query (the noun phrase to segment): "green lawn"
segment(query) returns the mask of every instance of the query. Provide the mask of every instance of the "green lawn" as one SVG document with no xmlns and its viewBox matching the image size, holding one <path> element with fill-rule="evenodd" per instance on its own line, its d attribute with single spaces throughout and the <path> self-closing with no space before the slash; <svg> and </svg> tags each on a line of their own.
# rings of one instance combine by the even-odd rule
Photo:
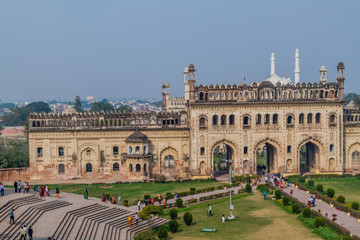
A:
<svg viewBox="0 0 360 240">
<path fill-rule="evenodd" d="M 356 178 L 339 178 L 337 179 L 331 178 L 329 179 L 313 179 L 315 182 L 315 186 L 319 184 L 322 184 L 324 188 L 324 191 L 329 188 L 333 188 L 335 191 L 335 196 L 343 195 L 345 198 L 346 202 L 350 202 L 350 203 L 354 201 L 360 202 L 360 179 Z"/>
<path fill-rule="evenodd" d="M 59 190 L 65 192 L 69 192 L 82 195 L 84 194 L 84 190 L 85 186 L 88 190 L 90 197 L 96 197 L 101 198 L 103 193 L 110 193 L 110 195 L 113 195 L 117 198 L 120 193 L 122 200 L 128 200 L 130 205 L 139 199 L 142 200 L 145 194 L 149 194 L 155 197 L 158 193 L 162 194 L 179 192 L 190 191 L 190 187 L 195 187 L 193 188 L 200 189 L 210 187 L 214 187 L 225 184 L 223 182 L 207 181 L 195 181 L 193 182 L 187 182 L 179 183 L 181 182 L 159 183 L 143 183 L 121 184 L 74 184 L 54 185 L 50 186 L 51 189 L 55 189 L 55 187 L 59 187 Z"/>
<path fill-rule="evenodd" d="M 283 239 L 301 240 L 306 239 L 320 239 L 300 222 L 295 215 L 289 214 L 278 206 L 273 201 L 269 200 L 264 201 L 261 194 L 257 192 L 255 194 L 244 198 L 240 198 L 233 201 L 235 209 L 233 213 L 236 218 L 234 221 L 229 221 L 225 223 L 221 223 L 221 217 L 223 213 L 226 217 L 229 215 L 229 201 L 211 205 L 215 216 L 207 218 L 206 214 L 208 207 L 206 203 L 199 203 L 202 206 L 189 210 L 193 216 L 193 223 L 190 227 L 185 225 L 182 218 L 185 212 L 180 212 L 177 220 L 180 224 L 178 233 L 169 233 L 169 239 L 183 240 L 204 239 L 219 239 L 223 240 L 228 239 L 244 239 L 255 240 L 274 239 L 278 240 Z M 218 229 L 216 232 L 200 232 L 204 228 Z M 215 199 L 213 202 L 220 201 Z"/>
</svg>

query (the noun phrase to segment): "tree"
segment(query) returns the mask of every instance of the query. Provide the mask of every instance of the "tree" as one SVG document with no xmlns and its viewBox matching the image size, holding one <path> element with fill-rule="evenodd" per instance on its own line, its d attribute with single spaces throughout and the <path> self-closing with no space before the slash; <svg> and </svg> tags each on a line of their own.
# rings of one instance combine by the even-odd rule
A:
<svg viewBox="0 0 360 240">
<path fill-rule="evenodd" d="M 156 215 L 160 215 L 158 214 L 162 213 L 162 208 L 159 206 L 151 205 L 147 205 L 143 210 L 138 213 L 138 216 L 140 219 L 148 221 L 150 223 L 150 227 L 152 228 L 154 220 L 155 220 Z"/>
<path fill-rule="evenodd" d="M 77 112 L 81 112 L 82 108 L 81 100 L 79 96 L 76 96 L 75 100 L 75 104 L 74 108 L 76 111 Z"/>
<path fill-rule="evenodd" d="M 116 110 L 120 112 L 132 112 L 133 111 L 132 107 L 131 107 L 127 105 L 123 105 L 123 106 L 118 107 Z"/>
<path fill-rule="evenodd" d="M 114 111 L 114 107 L 110 103 L 102 101 L 98 102 L 95 102 L 93 103 L 90 111 L 93 112 L 102 112 L 100 111 L 109 112 Z"/>
<path fill-rule="evenodd" d="M 23 107 L 19 108 L 15 108 L 12 113 L 7 114 L 3 116 L 3 124 L 6 126 L 20 126 L 24 125 L 27 120 L 30 113 L 40 113 L 42 112 L 49 113 L 51 110 L 48 104 L 44 102 L 40 101 L 42 102 L 33 102 Z"/>
</svg>

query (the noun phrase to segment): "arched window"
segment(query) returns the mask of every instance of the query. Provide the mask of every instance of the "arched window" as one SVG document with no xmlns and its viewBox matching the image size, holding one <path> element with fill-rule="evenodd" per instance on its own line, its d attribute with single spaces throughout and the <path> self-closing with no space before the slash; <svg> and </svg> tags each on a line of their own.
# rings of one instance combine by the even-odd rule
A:
<svg viewBox="0 0 360 240">
<path fill-rule="evenodd" d="M 135 150 L 135 154 L 140 154 L 140 147 L 138 146 L 136 146 Z"/>
<path fill-rule="evenodd" d="M 247 126 L 249 123 L 249 117 L 248 116 L 244 116 L 243 121 L 243 125 Z"/>
<path fill-rule="evenodd" d="M 143 171 L 146 172 L 147 170 L 147 164 L 145 163 L 143 167 Z"/>
<path fill-rule="evenodd" d="M 64 156 L 64 148 L 63 147 L 59 147 L 58 152 L 59 157 L 60 156 Z"/>
<path fill-rule="evenodd" d="M 248 146 L 244 147 L 244 154 L 248 154 L 248 147 L 246 147 Z"/>
<path fill-rule="evenodd" d="M 335 116 L 336 115 L 332 114 L 331 113 L 330 117 L 329 121 L 330 119 L 330 123 L 335 123 Z"/>
<path fill-rule="evenodd" d="M 166 157 L 165 155 L 164 162 L 165 168 L 173 168 L 174 166 L 174 157 L 171 155 L 167 155 Z"/>
<path fill-rule="evenodd" d="M 229 125 L 234 125 L 234 115 L 230 115 L 229 120 Z"/>
<path fill-rule="evenodd" d="M 40 127 L 40 121 L 37 121 L 37 127 Z"/>
<path fill-rule="evenodd" d="M 200 155 L 204 155 L 205 151 L 205 149 L 206 148 L 202 147 L 200 149 Z"/>
<path fill-rule="evenodd" d="M 36 122 L 34 120 L 32 123 L 32 127 L 36 127 Z"/>
<path fill-rule="evenodd" d="M 200 117 L 199 123 L 200 127 L 205 127 L 205 117 Z"/>
<path fill-rule="evenodd" d="M 274 114 L 273 117 L 273 124 L 278 124 L 278 114 Z"/>
<path fill-rule="evenodd" d="M 136 172 L 140 172 L 141 171 L 141 167 L 140 164 L 136 164 Z"/>
<path fill-rule="evenodd" d="M 313 117 L 312 113 L 309 113 L 307 116 L 307 123 L 312 123 L 312 119 Z"/>
<path fill-rule="evenodd" d="M 204 100 L 204 93 L 202 92 L 200 92 L 199 96 L 199 100 Z"/>
<path fill-rule="evenodd" d="M 287 153 L 291 153 L 291 146 L 289 144 L 287 147 Z"/>
<path fill-rule="evenodd" d="M 354 151 L 352 154 L 352 167 L 355 168 L 359 168 L 360 166 L 360 153 L 358 151 Z"/>
<path fill-rule="evenodd" d="M 321 121 L 320 116 L 321 116 L 320 113 L 316 113 L 315 118 L 315 123 L 320 123 L 320 119 Z"/>
<path fill-rule="evenodd" d="M 288 115 L 287 118 L 287 124 L 292 124 L 293 120 L 293 116 L 292 115 Z"/>
<path fill-rule="evenodd" d="M 129 171 L 132 172 L 133 171 L 133 167 L 132 164 L 129 164 Z"/>
<path fill-rule="evenodd" d="M 303 124 L 304 122 L 304 115 L 302 112 L 299 116 L 299 124 Z"/>
<path fill-rule="evenodd" d="M 113 155 L 118 155 L 119 154 L 119 150 L 118 146 L 113 146 Z"/>
<path fill-rule="evenodd" d="M 128 148 L 128 154 L 132 154 L 132 147 L 130 145 Z"/>
<path fill-rule="evenodd" d="M 207 102 L 208 98 L 208 93 L 205 93 L 205 99 Z"/>
<path fill-rule="evenodd" d="M 270 115 L 269 114 L 265 114 L 265 117 L 264 124 L 270 124 Z"/>
<path fill-rule="evenodd" d="M 92 164 L 91 163 L 87 163 L 86 166 L 86 172 L 92 172 Z"/>
<path fill-rule="evenodd" d="M 330 152 L 333 152 L 334 150 L 334 144 L 330 144 Z"/>
<path fill-rule="evenodd" d="M 87 149 L 89 150 L 86 150 L 86 156 L 91 156 L 91 150 Z"/>
<path fill-rule="evenodd" d="M 58 166 L 58 170 L 59 174 L 61 174 L 65 173 L 65 165 L 63 164 L 59 164 Z"/>
<path fill-rule="evenodd" d="M 213 125 L 216 126 L 218 125 L 218 117 L 219 116 L 215 115 L 213 117 Z"/>
<path fill-rule="evenodd" d="M 147 150 L 147 146 L 144 146 L 143 149 L 143 154 L 147 154 L 148 153 Z"/>
<path fill-rule="evenodd" d="M 257 114 L 256 117 L 256 123 L 257 125 L 261 124 L 261 114 Z"/>
<path fill-rule="evenodd" d="M 119 164 L 118 163 L 114 163 L 113 166 L 113 171 L 119 171 Z"/>
<path fill-rule="evenodd" d="M 226 125 L 226 115 L 222 115 L 221 118 L 221 125 Z"/>
</svg>

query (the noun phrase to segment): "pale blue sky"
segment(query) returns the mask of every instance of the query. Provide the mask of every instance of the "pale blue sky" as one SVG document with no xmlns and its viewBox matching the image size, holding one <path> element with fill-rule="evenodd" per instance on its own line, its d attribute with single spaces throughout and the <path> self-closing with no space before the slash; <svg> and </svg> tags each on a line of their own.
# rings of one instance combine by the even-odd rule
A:
<svg viewBox="0 0 360 240">
<path fill-rule="evenodd" d="M 97 99 L 106 98 L 161 98 L 161 84 L 168 80 L 176 96 L 183 96 L 183 68 L 192 61 L 197 70 L 197 84 L 223 83 L 238 84 L 246 77 L 246 83 L 264 80 L 270 71 L 270 54 L 274 51 L 276 59 L 276 70 L 279 75 L 285 74 L 293 79 L 295 49 L 300 48 L 301 81 L 314 82 L 319 80 L 319 67 L 324 64 L 328 70 L 328 81 L 335 81 L 337 63 L 342 60 L 346 67 L 346 92 L 359 92 L 360 62 L 360 1 L 304 1 L 265 1 L 169 1 L 107 1 L 79 0 L 27 1 L 0 0 L 0 97 L 3 102 L 9 100 L 25 100 L 74 99 L 77 94 L 83 98 L 93 94 Z"/>
</svg>

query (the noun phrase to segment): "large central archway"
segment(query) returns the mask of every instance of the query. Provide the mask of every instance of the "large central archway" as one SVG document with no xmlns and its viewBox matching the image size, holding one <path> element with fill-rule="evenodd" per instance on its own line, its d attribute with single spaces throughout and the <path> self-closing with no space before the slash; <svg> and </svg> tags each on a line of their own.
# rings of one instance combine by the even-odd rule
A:
<svg viewBox="0 0 360 240">
<path fill-rule="evenodd" d="M 263 143 L 264 144 L 259 145 L 257 149 L 256 150 L 256 166 L 257 174 L 263 174 L 266 172 L 270 173 L 274 173 L 276 170 L 276 166 L 275 168 L 277 156 L 277 149 L 271 144 L 267 142 Z"/>
<path fill-rule="evenodd" d="M 212 168 L 215 177 L 221 176 L 229 173 L 229 162 L 226 160 L 232 160 L 233 162 L 234 153 L 234 149 L 229 145 L 223 142 L 215 146 L 212 152 L 212 156 L 213 170 Z"/>
<path fill-rule="evenodd" d="M 315 144 L 309 141 L 302 145 L 299 150 L 300 162 L 299 160 L 300 164 L 299 169 L 300 169 L 300 173 L 313 172 L 317 169 L 318 169 L 319 159 L 319 155 L 320 151 L 318 146 Z"/>
</svg>

